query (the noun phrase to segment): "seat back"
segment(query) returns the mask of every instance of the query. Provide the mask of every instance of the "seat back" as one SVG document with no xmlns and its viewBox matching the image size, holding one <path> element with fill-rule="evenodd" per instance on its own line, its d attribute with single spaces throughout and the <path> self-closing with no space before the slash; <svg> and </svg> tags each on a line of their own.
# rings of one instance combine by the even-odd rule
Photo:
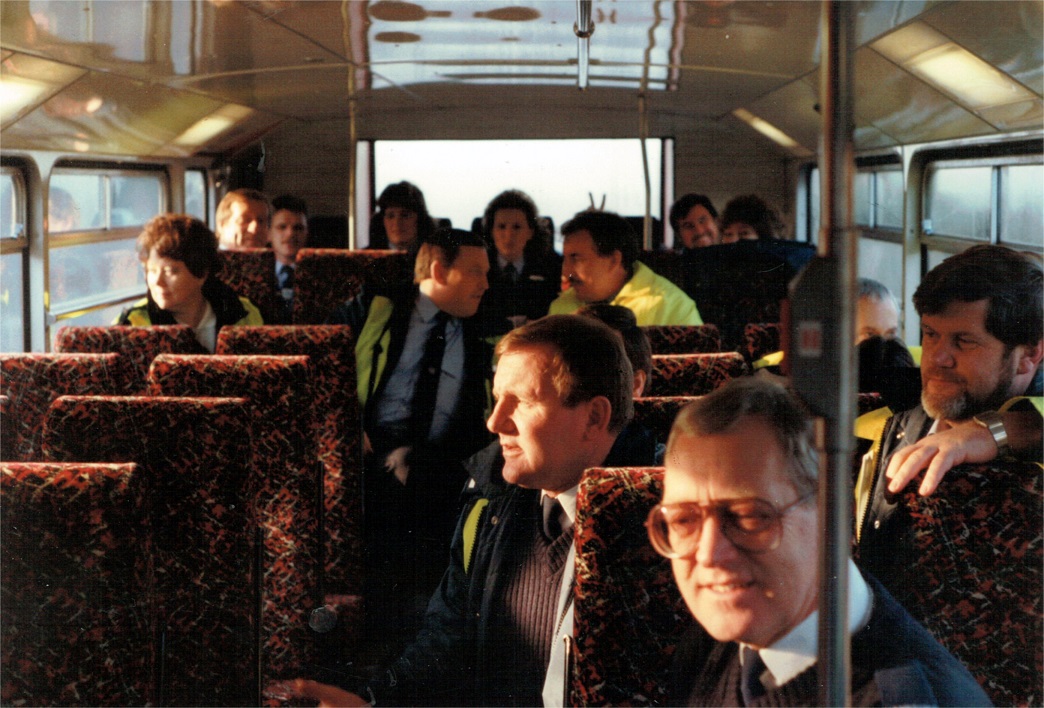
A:
<svg viewBox="0 0 1044 708">
<path fill-rule="evenodd" d="M 203 354 L 207 352 L 196 338 L 192 329 L 185 325 L 143 326 L 109 326 L 63 327 L 58 330 L 54 345 L 56 352 L 69 353 L 120 353 L 129 366 L 130 384 L 126 393 L 136 395 L 144 393 L 147 383 L 147 374 L 153 358 L 163 353 Z M 104 393 L 90 391 L 74 392 L 67 393 Z M 121 392 L 111 391 L 115 396 Z"/>
<path fill-rule="evenodd" d="M 743 341 L 739 350 L 749 364 L 754 362 L 769 354 L 782 350 L 782 325 L 778 323 L 746 323 L 743 330 Z"/>
<path fill-rule="evenodd" d="M 276 262 L 274 252 L 266 248 L 239 248 L 220 251 L 222 265 L 216 275 L 218 279 L 228 285 L 237 295 L 248 298 L 258 309 L 265 324 L 277 324 L 286 323 L 288 319 L 285 302 L 278 288 L 275 266 Z"/>
<path fill-rule="evenodd" d="M 997 462 L 984 465 L 962 465 L 952 469 L 937 492 L 924 498 L 912 490 L 904 493 L 901 500 L 909 519 L 909 533 L 901 549 L 895 579 L 886 579 L 889 591 L 957 657 L 978 680 L 995 705 L 1041 705 L 1044 658 L 1044 545 L 1042 538 L 1044 489 L 1040 467 L 1033 463 Z"/>
<path fill-rule="evenodd" d="M 257 592 L 253 568 L 254 524 L 245 490 L 249 467 L 251 421 L 245 399 L 64 396 L 53 402 L 44 425 L 43 450 L 51 461 L 136 462 L 154 491 L 150 493 L 157 595 L 156 702 L 161 705 L 256 705 L 259 698 L 257 683 Z"/>
<path fill-rule="evenodd" d="M 337 306 L 358 294 L 363 285 L 379 291 L 402 282 L 412 282 L 412 261 L 407 254 L 395 251 L 324 249 L 305 248 L 298 252 L 293 313 L 293 323 L 298 324 L 324 324 Z"/>
<path fill-rule="evenodd" d="M 11 461 L 42 461 L 41 444 L 44 420 L 51 402 L 62 395 L 75 394 L 123 395 L 129 391 L 129 379 L 125 363 L 118 354 L 30 354 L 0 354 L 0 394 L 7 397 L 8 403 L 4 413 L 4 433 L 0 458 Z"/>
<path fill-rule="evenodd" d="M 816 252 L 806 244 L 791 242 L 747 241 L 695 249 L 682 254 L 685 282 L 683 288 L 695 301 L 704 321 L 717 324 L 721 330 L 724 349 L 734 350 L 743 345 L 743 329 L 748 322 L 780 322 L 780 301 L 787 297 L 789 283 L 799 270 L 796 263 Z"/>
<path fill-rule="evenodd" d="M 320 519 L 324 564 L 323 577 L 325 593 L 356 594 L 361 591 L 363 574 L 363 542 L 361 496 L 362 482 L 362 430 L 356 391 L 354 341 L 349 327 L 337 325 L 312 325 L 306 326 L 225 327 L 218 335 L 217 353 L 235 355 L 308 355 L 314 386 L 312 405 L 317 417 L 316 435 L 318 459 L 322 469 L 323 512 Z"/>
<path fill-rule="evenodd" d="M 653 432 L 658 444 L 666 445 L 672 425 L 678 413 L 685 405 L 699 399 L 699 396 L 666 396 L 664 397 L 640 397 L 634 399 L 634 422 Z"/>
<path fill-rule="evenodd" d="M 4 463 L 0 465 L 0 534 L 3 538 L 3 552 L 0 556 L 0 639 L 0 691 L 5 705 L 145 705 L 154 702 L 153 684 L 154 658 L 152 651 L 155 615 L 148 482 L 134 464 L 44 463 Z"/>
<path fill-rule="evenodd" d="M 571 705 L 662 705 L 666 699 L 671 656 L 678 641 L 693 621 L 675 585 L 669 561 L 656 553 L 650 544 L 643 524 L 650 509 L 659 502 L 662 490 L 663 468 L 595 468 L 586 470 L 578 490 L 576 526 L 576 584 L 574 590 L 575 616 Z"/>
<path fill-rule="evenodd" d="M 737 352 L 725 352 L 714 354 L 666 355 L 653 355 L 652 375 L 645 391 L 649 396 L 688 396 L 705 395 L 732 379 L 748 374 L 749 370 L 742 356 Z"/>
<path fill-rule="evenodd" d="M 705 324 L 696 326 L 650 326 L 642 327 L 643 331 L 649 339 L 653 354 L 717 353 L 721 351 L 721 335 L 716 325 Z"/>
<path fill-rule="evenodd" d="M 151 396 L 235 396 L 247 399 L 251 417 L 250 473 L 246 479 L 248 499 L 260 531 L 261 595 L 261 679 L 264 684 L 312 661 L 312 640 L 307 626 L 310 613 L 317 605 L 321 586 L 318 517 L 320 500 L 319 471 L 316 459 L 311 377 L 306 356 L 160 355 L 153 363 L 149 374 Z"/>
</svg>

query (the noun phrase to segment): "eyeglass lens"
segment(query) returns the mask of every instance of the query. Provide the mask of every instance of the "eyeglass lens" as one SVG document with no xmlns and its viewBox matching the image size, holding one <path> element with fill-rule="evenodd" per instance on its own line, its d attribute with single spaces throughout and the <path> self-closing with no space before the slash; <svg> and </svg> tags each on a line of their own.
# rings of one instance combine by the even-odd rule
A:
<svg viewBox="0 0 1044 708">
<path fill-rule="evenodd" d="M 759 499 L 742 499 L 718 504 L 702 505 L 694 503 L 663 505 L 654 508 L 647 524 L 654 547 L 662 554 L 669 557 L 679 557 L 693 553 L 698 545 L 706 518 L 710 513 L 715 515 L 724 535 L 737 547 L 755 552 L 772 550 L 779 545 L 782 527 L 781 523 L 782 513 L 767 501 Z"/>
</svg>

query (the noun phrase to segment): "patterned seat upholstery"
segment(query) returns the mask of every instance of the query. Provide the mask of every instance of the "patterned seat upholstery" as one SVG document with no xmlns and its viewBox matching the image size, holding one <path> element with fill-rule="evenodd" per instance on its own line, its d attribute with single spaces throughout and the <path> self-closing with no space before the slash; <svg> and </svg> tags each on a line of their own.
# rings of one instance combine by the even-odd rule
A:
<svg viewBox="0 0 1044 708">
<path fill-rule="evenodd" d="M 1040 467 L 1032 463 L 997 463 L 985 465 L 963 465 L 950 470 L 936 494 L 922 498 L 912 488 L 901 497 L 909 517 L 909 533 L 896 566 L 900 571 L 888 589 L 971 671 L 996 705 L 1041 705 L 1044 652 L 1044 548 L 1042 536 L 1044 488 Z"/>
<path fill-rule="evenodd" d="M 265 324 L 285 324 L 288 320 L 285 303 L 279 291 L 276 279 L 275 256 L 272 250 L 265 248 L 238 248 L 220 251 L 222 265 L 217 274 L 218 279 L 230 286 L 237 295 L 248 298 L 258 309 Z"/>
<path fill-rule="evenodd" d="M 152 703 L 154 593 L 151 558 L 151 532 L 144 484 L 135 464 L 42 463 L 4 463 L 0 465 L 0 528 L 4 547 L 0 559 L 0 673 L 0 691 L 5 705 L 143 705 Z"/>
<path fill-rule="evenodd" d="M 128 392 L 129 378 L 125 362 L 118 353 L 104 354 L 0 354 L 0 394 L 8 397 L 8 406 L 5 410 L 1 458 L 12 461 L 43 461 L 40 447 L 43 423 L 52 401 L 62 395 L 75 394 L 121 395 Z"/>
<path fill-rule="evenodd" d="M 314 383 L 313 406 L 317 416 L 317 452 L 323 475 L 323 572 L 324 593 L 355 594 L 361 591 L 363 571 L 362 511 L 361 504 L 362 434 L 355 384 L 354 341 L 349 327 L 336 325 L 231 327 L 219 332 L 217 354 L 255 355 L 259 354 L 304 355 L 309 357 Z"/>
<path fill-rule="evenodd" d="M 203 354 L 207 352 L 198 341 L 190 327 L 183 325 L 158 325 L 146 327 L 127 326 L 63 327 L 58 330 L 54 346 L 56 352 L 85 353 L 106 353 L 113 352 L 121 354 L 129 365 L 132 378 L 128 393 L 137 395 L 145 392 L 149 367 L 156 356 L 163 353 Z M 91 391 L 78 391 L 69 393 L 94 393 Z"/>
<path fill-rule="evenodd" d="M 653 354 L 661 354 L 715 353 L 721 351 L 721 335 L 716 325 L 705 324 L 697 326 L 647 326 L 642 328 L 649 339 Z"/>
<path fill-rule="evenodd" d="M 406 254 L 395 251 L 368 250 L 360 251 L 351 251 L 339 249 L 313 249 L 305 248 L 298 253 L 293 318 L 294 324 L 321 324 L 326 322 L 334 309 L 342 303 L 358 294 L 362 284 L 379 291 L 398 282 L 412 282 L 412 262 Z"/>
<path fill-rule="evenodd" d="M 138 477 L 152 485 L 150 493 L 157 600 L 155 651 L 157 666 L 156 704 L 162 705 L 255 705 L 257 701 L 256 590 L 253 569 L 253 522 L 244 489 L 248 472 L 250 415 L 244 399 L 62 396 L 49 409 L 44 432 L 43 452 L 53 461 L 137 462 L 142 472 Z"/>
<path fill-rule="evenodd" d="M 231 396 L 247 398 L 252 412 L 247 493 L 261 533 L 261 585 L 262 683 L 278 678 L 312 661 L 313 643 L 307 627 L 310 612 L 316 607 L 320 585 L 318 510 L 320 501 L 319 470 L 315 455 L 311 379 L 307 356 L 160 355 L 150 369 L 150 394 L 157 396 Z"/>
<path fill-rule="evenodd" d="M 778 323 L 748 323 L 744 326 L 743 335 L 743 343 L 739 350 L 743 355 L 748 363 L 752 363 L 767 355 L 782 350 L 782 325 Z"/>
<path fill-rule="evenodd" d="M 574 589 L 575 617 L 571 705 L 662 705 L 666 697 L 671 657 L 676 643 L 693 621 L 676 588 L 669 561 L 656 554 L 648 540 L 644 523 L 650 508 L 660 501 L 663 468 L 595 468 L 586 470 L 578 491 L 576 529 L 576 584 Z"/>
<path fill-rule="evenodd" d="M 654 355 L 652 375 L 645 392 L 650 396 L 690 396 L 707 394 L 732 379 L 748 374 L 749 370 L 742 356 L 737 351 L 713 354 L 669 355 Z"/>
<path fill-rule="evenodd" d="M 667 396 L 665 397 L 640 397 L 634 399 L 634 421 L 649 430 L 653 431 L 658 443 L 665 445 L 674 421 L 678 413 L 685 405 L 699 399 L 699 396 Z"/>
</svg>

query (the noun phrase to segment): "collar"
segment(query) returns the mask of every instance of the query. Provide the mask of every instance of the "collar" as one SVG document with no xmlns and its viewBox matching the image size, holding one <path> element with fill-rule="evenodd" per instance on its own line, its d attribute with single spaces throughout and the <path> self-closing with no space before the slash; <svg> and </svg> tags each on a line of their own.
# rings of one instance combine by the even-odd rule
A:
<svg viewBox="0 0 1044 708">
<path fill-rule="evenodd" d="M 761 649 L 759 653 L 767 668 L 773 686 L 781 686 L 815 664 L 818 657 L 818 611 L 814 611 L 786 635 L 770 647 Z M 848 564 L 849 586 L 848 628 L 851 635 L 866 625 L 870 617 L 872 606 L 872 596 L 868 585 L 853 561 L 849 559 Z"/>
<path fill-rule="evenodd" d="M 524 256 L 514 261 L 508 261 L 501 256 L 498 251 L 497 260 L 500 271 L 504 270 L 509 263 L 515 266 L 517 273 L 521 274 L 525 263 Z"/>
<path fill-rule="evenodd" d="M 415 305 L 417 311 L 425 323 L 431 323 L 440 311 L 440 308 L 433 302 L 429 296 L 422 292 L 418 292 L 418 296 Z M 456 319 L 451 317 L 450 319 Z"/>
<path fill-rule="evenodd" d="M 575 525 L 578 485 L 576 485 L 560 493 L 555 497 L 569 518 L 571 524 Z M 541 502 L 547 494 L 541 491 Z"/>
</svg>

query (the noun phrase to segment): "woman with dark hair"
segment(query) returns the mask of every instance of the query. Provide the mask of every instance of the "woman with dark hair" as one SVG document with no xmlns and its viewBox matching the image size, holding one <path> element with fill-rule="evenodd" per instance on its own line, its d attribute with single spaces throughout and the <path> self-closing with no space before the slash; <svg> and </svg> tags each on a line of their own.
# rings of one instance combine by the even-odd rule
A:
<svg viewBox="0 0 1044 708">
<path fill-rule="evenodd" d="M 721 216 L 722 243 L 733 243 L 743 240 L 772 240 L 779 237 L 783 228 L 782 222 L 775 210 L 757 195 L 751 194 L 736 197 L 729 201 Z"/>
<path fill-rule="evenodd" d="M 484 296 L 478 312 L 482 325 L 481 330 L 485 336 L 499 336 L 529 320 L 536 319 L 546 314 L 549 306 L 560 290 L 561 259 L 550 246 L 550 235 L 543 232 L 539 221 L 537 207 L 528 195 L 518 190 L 508 190 L 496 196 L 486 208 L 482 222 L 483 234 L 487 243 L 491 268 L 489 274 L 489 289 Z"/>
<path fill-rule="evenodd" d="M 192 327 L 201 345 L 210 352 L 215 351 L 217 330 L 226 325 L 261 325 L 263 320 L 257 308 L 246 298 L 237 296 L 232 289 L 212 275 L 220 268 L 216 236 L 204 223 L 188 215 L 164 214 L 150 219 L 137 239 L 138 256 L 145 268 L 148 295 L 125 310 L 115 324 L 139 326 L 183 324 Z"/>
<path fill-rule="evenodd" d="M 371 223 L 369 249 L 389 249 L 415 252 L 418 244 L 433 233 L 435 225 L 428 211 L 423 194 L 417 186 L 405 181 L 387 185 L 377 200 L 378 209 Z"/>
</svg>

